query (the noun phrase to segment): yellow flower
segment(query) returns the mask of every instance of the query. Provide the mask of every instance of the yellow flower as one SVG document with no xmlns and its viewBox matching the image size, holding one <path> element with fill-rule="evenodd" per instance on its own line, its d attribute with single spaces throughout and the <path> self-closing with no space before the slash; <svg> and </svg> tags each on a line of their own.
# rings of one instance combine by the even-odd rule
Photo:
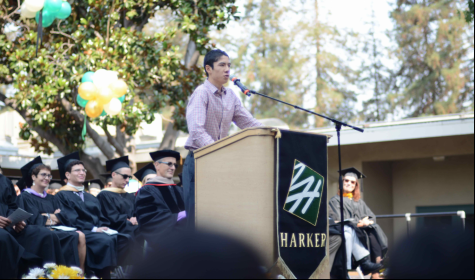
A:
<svg viewBox="0 0 475 280">
<path fill-rule="evenodd" d="M 76 270 L 69 268 L 65 266 L 59 266 L 54 270 L 53 270 L 50 276 L 54 279 L 84 279 L 78 276 L 78 272 Z"/>
</svg>

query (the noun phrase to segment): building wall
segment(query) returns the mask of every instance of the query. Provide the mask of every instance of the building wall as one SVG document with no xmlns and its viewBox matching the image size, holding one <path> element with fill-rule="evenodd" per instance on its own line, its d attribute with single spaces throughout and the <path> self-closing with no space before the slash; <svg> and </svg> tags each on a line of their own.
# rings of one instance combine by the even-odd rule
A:
<svg viewBox="0 0 475 280">
<path fill-rule="evenodd" d="M 416 206 L 437 206 L 460 205 L 474 204 L 474 187 L 475 183 L 474 172 L 474 154 L 469 155 L 457 156 L 447 156 L 444 162 L 436 162 L 431 158 L 412 160 L 397 161 L 393 163 L 393 205 L 394 213 L 416 213 Z M 396 240 L 402 237 L 406 234 L 406 225 L 404 219 L 398 219 L 394 221 L 394 235 Z M 415 228 L 415 219 L 412 226 Z"/>
<path fill-rule="evenodd" d="M 390 214 L 394 214 L 393 207 L 393 162 L 386 161 L 384 162 L 367 162 L 363 163 L 363 169 L 367 179 L 363 180 L 364 200 L 369 203 L 372 210 L 376 215 Z M 394 232 L 393 220 L 388 219 L 379 219 L 377 222 L 382 228 L 386 234 L 391 245 L 394 239 L 393 231 Z"/>
<path fill-rule="evenodd" d="M 474 174 L 474 134 L 470 135 L 410 140 L 351 145 L 342 146 L 342 168 L 355 167 L 363 171 L 368 178 L 362 181 L 363 193 L 363 198 L 376 215 L 393 214 L 416 213 L 416 206 L 430 206 L 468 204 L 473 204 Z M 336 195 L 338 190 L 338 148 L 333 146 L 328 148 L 329 154 L 328 162 L 329 166 L 329 197 Z M 401 219 L 393 222 L 380 220 L 378 222 L 386 232 L 390 243 L 396 241 L 401 235 L 406 233 L 405 219 Z M 445 162 L 435 162 L 432 158 L 436 156 L 446 156 Z M 453 187 L 453 193 L 447 193 L 442 190 L 445 185 Z M 423 194 L 417 192 L 411 192 L 418 185 Z M 431 186 L 435 187 L 437 192 L 431 192 Z"/>
</svg>

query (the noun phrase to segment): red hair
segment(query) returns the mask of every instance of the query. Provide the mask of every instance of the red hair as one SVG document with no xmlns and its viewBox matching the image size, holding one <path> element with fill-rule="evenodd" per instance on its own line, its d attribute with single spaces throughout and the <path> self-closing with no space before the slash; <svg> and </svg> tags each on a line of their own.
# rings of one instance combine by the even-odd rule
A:
<svg viewBox="0 0 475 280">
<path fill-rule="evenodd" d="M 358 201 L 361 199 L 361 195 L 359 181 L 357 178 L 356 183 L 356 185 L 354 191 L 352 192 L 353 196 L 353 200 L 357 202 Z M 338 189 L 338 195 L 340 195 L 340 191 Z M 344 181 L 344 178 L 343 179 Z"/>
</svg>

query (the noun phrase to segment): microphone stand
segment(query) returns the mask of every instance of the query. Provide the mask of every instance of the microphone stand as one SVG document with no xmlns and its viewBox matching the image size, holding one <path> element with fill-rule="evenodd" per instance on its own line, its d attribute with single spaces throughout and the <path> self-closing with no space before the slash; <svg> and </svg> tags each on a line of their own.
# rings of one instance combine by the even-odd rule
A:
<svg viewBox="0 0 475 280">
<path fill-rule="evenodd" d="M 350 125 L 346 123 L 342 122 L 326 116 L 306 109 L 296 105 L 291 104 L 264 94 L 262 94 L 252 90 L 245 90 L 241 89 L 246 95 L 250 97 L 251 93 L 257 95 L 276 101 L 295 108 L 296 109 L 306 112 L 310 114 L 315 115 L 328 120 L 334 123 L 337 134 L 338 144 L 339 175 L 340 204 L 340 214 L 341 220 L 340 222 L 341 226 L 342 248 L 346 248 L 346 243 L 344 228 L 344 214 L 343 191 L 343 183 L 341 171 L 342 170 L 341 151 L 341 130 L 343 126 L 351 128 L 359 132 L 364 132 L 364 129 Z M 347 270 L 347 260 L 346 249 L 343 255 L 343 272 L 342 279 L 346 279 L 348 275 Z"/>
</svg>

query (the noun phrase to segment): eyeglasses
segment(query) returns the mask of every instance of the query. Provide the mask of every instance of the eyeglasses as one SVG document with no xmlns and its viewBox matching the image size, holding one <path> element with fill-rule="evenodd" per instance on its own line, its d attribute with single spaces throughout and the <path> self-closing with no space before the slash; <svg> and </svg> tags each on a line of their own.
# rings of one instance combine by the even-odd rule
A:
<svg viewBox="0 0 475 280">
<path fill-rule="evenodd" d="M 123 174 L 116 172 L 115 173 L 122 176 L 124 180 L 130 179 L 129 180 L 133 178 L 132 176 Z"/>
<path fill-rule="evenodd" d="M 170 167 L 174 166 L 176 168 L 179 166 L 175 163 L 169 162 L 158 161 L 158 163 L 165 164 L 169 166 Z"/>
<path fill-rule="evenodd" d="M 346 183 L 350 183 L 354 185 L 355 183 L 356 185 L 356 181 L 353 181 L 346 179 L 343 181 Z"/>
<path fill-rule="evenodd" d="M 53 175 L 45 173 L 40 173 L 39 175 L 42 177 L 50 180 L 53 179 Z"/>
<path fill-rule="evenodd" d="M 82 173 L 87 173 L 87 170 L 85 169 L 74 169 L 76 170 L 72 170 L 72 172 L 79 173 L 84 172 Z"/>
</svg>

